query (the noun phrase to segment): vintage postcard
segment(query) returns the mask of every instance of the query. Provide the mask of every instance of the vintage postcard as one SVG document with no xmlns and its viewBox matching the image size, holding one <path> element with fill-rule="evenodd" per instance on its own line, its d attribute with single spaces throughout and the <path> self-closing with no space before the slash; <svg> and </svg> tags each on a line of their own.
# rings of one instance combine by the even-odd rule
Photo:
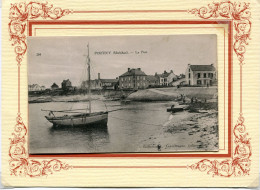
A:
<svg viewBox="0 0 260 190">
<path fill-rule="evenodd" d="M 33 154 L 56 153 L 84 153 L 107 152 L 164 152 L 187 151 L 218 151 L 218 146 L 217 55 L 217 35 L 165 35 L 163 36 L 134 36 L 92 37 L 34 37 L 28 38 L 28 59 L 29 147 L 29 153 Z"/>
<path fill-rule="evenodd" d="M 258 53 L 259 6 L 257 1 L 244 2 L 240 1 L 187 1 L 183 2 L 169 1 L 153 1 L 145 2 L 113 0 L 109 2 L 75 0 L 77 1 L 20 1 L 12 2 L 7 0 L 3 2 L 2 27 L 2 175 L 2 184 L 7 187 L 34 187 L 38 186 L 55 187 L 256 187 L 259 183 L 259 79 Z"/>
</svg>

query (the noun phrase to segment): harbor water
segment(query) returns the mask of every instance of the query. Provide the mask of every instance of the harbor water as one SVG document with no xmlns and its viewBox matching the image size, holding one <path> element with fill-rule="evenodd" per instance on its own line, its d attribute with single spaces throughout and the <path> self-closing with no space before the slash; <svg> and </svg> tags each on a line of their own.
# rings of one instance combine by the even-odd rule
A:
<svg viewBox="0 0 260 190">
<path fill-rule="evenodd" d="M 184 119 L 192 116 L 195 113 L 184 112 L 173 114 L 166 112 L 167 107 L 171 106 L 174 102 L 129 102 L 123 103 L 119 101 L 92 101 L 92 111 L 103 111 L 107 109 L 108 111 L 122 109 L 114 112 L 109 112 L 107 126 L 96 125 L 91 127 L 53 127 L 51 123 L 47 121 L 45 117 L 49 113 L 41 109 L 56 110 L 65 110 L 87 108 L 89 102 L 55 102 L 37 103 L 29 104 L 29 150 L 30 154 L 49 154 L 72 153 L 94 153 L 117 152 L 157 152 L 159 151 L 168 152 L 188 150 L 192 149 L 196 151 L 201 150 L 196 146 L 191 147 L 197 139 L 191 139 L 185 131 L 178 133 L 167 133 L 167 128 L 172 122 L 179 123 Z M 58 116 L 60 113 L 54 113 Z"/>
</svg>

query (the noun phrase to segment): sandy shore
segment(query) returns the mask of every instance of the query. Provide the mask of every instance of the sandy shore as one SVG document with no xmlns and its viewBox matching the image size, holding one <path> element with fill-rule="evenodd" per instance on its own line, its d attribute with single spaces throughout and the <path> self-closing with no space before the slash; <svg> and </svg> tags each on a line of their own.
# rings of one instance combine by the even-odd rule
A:
<svg viewBox="0 0 260 190">
<path fill-rule="evenodd" d="M 169 116 L 169 121 L 164 124 L 163 127 L 158 130 L 156 134 L 158 134 L 145 139 L 144 139 L 142 147 L 139 147 L 140 150 L 144 149 L 154 151 L 162 152 L 185 151 L 218 151 L 219 147 L 218 142 L 218 112 L 215 110 L 208 110 L 203 113 L 196 113 L 184 112 L 173 114 Z"/>
</svg>

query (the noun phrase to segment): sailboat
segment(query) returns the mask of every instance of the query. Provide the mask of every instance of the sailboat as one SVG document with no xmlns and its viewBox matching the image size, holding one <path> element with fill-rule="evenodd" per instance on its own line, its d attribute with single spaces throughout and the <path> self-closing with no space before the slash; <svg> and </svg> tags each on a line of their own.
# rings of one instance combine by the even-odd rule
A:
<svg viewBox="0 0 260 190">
<path fill-rule="evenodd" d="M 50 122 L 55 126 L 70 126 L 74 127 L 79 126 L 87 126 L 95 124 L 100 124 L 107 125 L 108 117 L 108 111 L 92 112 L 91 109 L 91 83 L 90 66 L 89 47 L 89 43 L 88 45 L 88 53 L 87 57 L 88 75 L 88 99 L 89 105 L 88 109 L 84 109 L 64 110 L 57 111 L 49 110 L 41 110 L 44 111 L 49 111 L 49 115 L 44 117 Z M 55 116 L 54 112 L 61 112 L 65 114 L 66 115 L 60 116 Z M 87 112 L 80 112 L 84 110 Z M 70 115 L 66 114 L 70 113 Z"/>
</svg>

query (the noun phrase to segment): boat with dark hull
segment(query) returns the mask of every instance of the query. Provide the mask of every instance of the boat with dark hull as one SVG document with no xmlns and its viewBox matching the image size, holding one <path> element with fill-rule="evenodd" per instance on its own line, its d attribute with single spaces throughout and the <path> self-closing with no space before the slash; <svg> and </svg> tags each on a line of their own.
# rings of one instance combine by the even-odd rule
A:
<svg viewBox="0 0 260 190">
<path fill-rule="evenodd" d="M 45 118 L 55 126 L 73 126 L 71 127 L 79 126 L 83 126 L 97 124 L 102 124 L 106 125 L 108 120 L 108 112 L 93 112 L 95 113 L 90 113 L 84 114 L 86 113 L 71 115 L 66 115 L 58 117 L 50 116 L 45 116 Z"/>
<path fill-rule="evenodd" d="M 49 115 L 44 117 L 50 122 L 55 126 L 70 126 L 74 127 L 81 126 L 89 126 L 95 124 L 102 124 L 107 125 L 108 117 L 108 111 L 92 112 L 91 111 L 91 88 L 90 67 L 89 48 L 89 44 L 88 47 L 87 63 L 88 73 L 88 100 L 89 104 L 88 108 L 84 109 L 64 110 L 57 111 L 51 110 L 41 110 L 44 111 L 49 111 Z M 61 112 L 65 114 L 61 116 L 56 116 L 54 113 L 57 112 Z"/>
</svg>

